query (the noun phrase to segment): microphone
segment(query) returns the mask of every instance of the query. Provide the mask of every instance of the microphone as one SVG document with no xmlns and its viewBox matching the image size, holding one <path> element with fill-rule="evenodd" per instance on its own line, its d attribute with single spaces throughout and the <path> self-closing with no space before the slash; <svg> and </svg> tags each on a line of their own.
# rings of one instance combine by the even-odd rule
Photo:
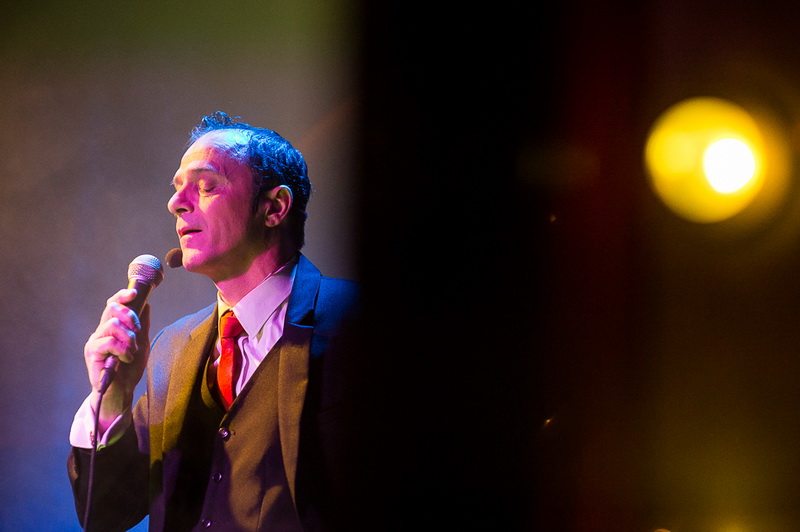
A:
<svg viewBox="0 0 800 532">
<path fill-rule="evenodd" d="M 137 294 L 133 300 L 125 305 L 140 315 L 152 290 L 164 280 L 164 272 L 163 267 L 159 259 L 152 255 L 145 254 L 137 257 L 128 265 L 128 289 L 137 289 Z M 99 391 L 102 395 L 106 392 L 112 381 L 119 364 L 117 356 L 110 356 L 105 359 L 104 367 L 101 371 L 101 381 Z"/>
</svg>

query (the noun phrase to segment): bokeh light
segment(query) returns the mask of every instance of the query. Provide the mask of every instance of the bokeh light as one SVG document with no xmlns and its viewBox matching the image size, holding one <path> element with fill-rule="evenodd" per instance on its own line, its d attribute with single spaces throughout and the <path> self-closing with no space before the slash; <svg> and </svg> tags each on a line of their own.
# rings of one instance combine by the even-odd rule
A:
<svg viewBox="0 0 800 532">
<path fill-rule="evenodd" d="M 725 138 L 713 142 L 705 151 L 703 157 L 703 168 L 705 176 L 714 190 L 723 194 L 735 193 L 745 187 L 756 175 L 756 158 L 751 147 L 745 141 L 735 138 Z"/>
<path fill-rule="evenodd" d="M 749 207 L 763 191 L 768 181 L 773 189 L 780 187 L 786 164 L 780 149 L 771 147 L 770 126 L 758 120 L 741 106 L 719 98 L 698 98 L 682 101 L 666 110 L 655 122 L 649 133 L 645 149 L 645 161 L 652 188 L 668 207 L 683 218 L 700 223 L 720 222 L 736 215 Z"/>
</svg>

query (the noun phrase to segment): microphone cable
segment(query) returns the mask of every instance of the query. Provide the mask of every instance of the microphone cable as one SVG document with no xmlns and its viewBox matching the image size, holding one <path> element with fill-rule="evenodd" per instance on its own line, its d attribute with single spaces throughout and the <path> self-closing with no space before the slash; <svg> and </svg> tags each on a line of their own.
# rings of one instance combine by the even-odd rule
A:
<svg viewBox="0 0 800 532">
<path fill-rule="evenodd" d="M 87 489 L 86 504 L 84 509 L 83 526 L 83 531 L 88 532 L 90 523 L 94 478 L 95 460 L 97 452 L 97 448 L 98 444 L 97 439 L 99 431 L 99 420 L 101 408 L 105 390 L 99 391 L 97 406 L 94 415 L 94 427 L 91 436 L 91 450 L 89 466 Z"/>
</svg>

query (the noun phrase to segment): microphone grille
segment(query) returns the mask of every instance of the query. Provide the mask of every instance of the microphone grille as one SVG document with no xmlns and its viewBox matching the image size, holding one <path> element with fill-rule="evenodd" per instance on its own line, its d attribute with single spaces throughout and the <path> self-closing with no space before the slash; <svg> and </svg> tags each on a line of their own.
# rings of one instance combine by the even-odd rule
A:
<svg viewBox="0 0 800 532">
<path fill-rule="evenodd" d="M 164 272 L 163 267 L 159 259 L 153 255 L 145 254 L 137 257 L 129 264 L 128 271 L 128 280 L 136 279 L 152 285 L 154 287 L 158 286 L 164 279 Z"/>
</svg>

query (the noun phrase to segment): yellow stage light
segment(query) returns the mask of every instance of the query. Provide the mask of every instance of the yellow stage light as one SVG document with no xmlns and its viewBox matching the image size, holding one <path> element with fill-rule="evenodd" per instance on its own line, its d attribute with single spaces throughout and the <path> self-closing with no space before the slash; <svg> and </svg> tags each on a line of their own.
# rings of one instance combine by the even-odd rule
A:
<svg viewBox="0 0 800 532">
<path fill-rule="evenodd" d="M 774 182 L 772 196 L 779 187 L 786 164 L 779 142 L 774 139 L 768 124 L 759 122 L 745 109 L 731 102 L 717 98 L 693 98 L 679 103 L 668 109 L 660 116 L 650 131 L 645 148 L 645 161 L 652 188 L 668 207 L 681 216 L 694 222 L 707 223 L 718 222 L 732 217 L 747 208 L 761 193 L 768 178 Z"/>
<path fill-rule="evenodd" d="M 753 150 L 745 141 L 734 138 L 725 138 L 713 142 L 705 151 L 703 157 L 703 168 L 705 176 L 712 188 L 718 192 L 724 194 L 734 193 L 743 189 L 756 175 L 756 159 Z"/>
</svg>

